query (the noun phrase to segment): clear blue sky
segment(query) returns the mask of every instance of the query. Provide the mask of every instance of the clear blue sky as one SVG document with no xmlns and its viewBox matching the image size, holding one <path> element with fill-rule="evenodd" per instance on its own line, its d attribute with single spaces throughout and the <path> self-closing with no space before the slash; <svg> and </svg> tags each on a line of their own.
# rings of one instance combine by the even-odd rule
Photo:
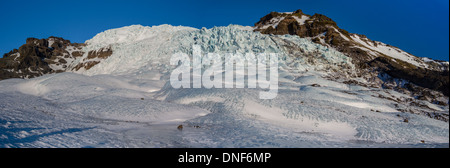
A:
<svg viewBox="0 0 450 168">
<path fill-rule="evenodd" d="M 383 42 L 400 48 L 417 56 L 449 61 L 449 0 L 369 0 L 353 1 L 347 0 L 343 1 L 335 0 L 266 0 L 250 1 L 228 0 L 217 1 L 213 0 L 192 1 L 184 0 L 147 1 L 129 0 L 124 1 L 110 0 L 76 0 L 72 1 L 40 0 L 24 0 L 20 1 L 0 0 L 0 54 L 5 53 L 24 44 L 27 37 L 46 38 L 50 36 L 58 36 L 76 42 L 82 43 L 86 40 L 105 30 L 136 24 L 147 26 L 165 24 L 189 26 L 198 28 L 205 27 L 210 28 L 214 26 L 226 26 L 230 24 L 236 24 L 253 26 L 260 18 L 272 11 L 287 12 L 301 9 L 307 14 L 319 13 L 326 15 L 336 21 L 340 27 L 352 33 L 365 34 L 371 39 Z"/>
</svg>

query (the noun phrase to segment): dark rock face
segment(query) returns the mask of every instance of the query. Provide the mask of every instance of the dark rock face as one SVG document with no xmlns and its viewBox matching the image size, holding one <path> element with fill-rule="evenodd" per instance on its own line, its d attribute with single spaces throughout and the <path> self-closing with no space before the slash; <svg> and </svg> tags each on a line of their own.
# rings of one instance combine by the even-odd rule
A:
<svg viewBox="0 0 450 168">
<path fill-rule="evenodd" d="M 372 67 L 378 67 L 380 72 L 384 72 L 395 78 L 404 79 L 409 81 L 419 86 L 430 89 L 439 91 L 445 95 L 449 97 L 449 73 L 447 70 L 441 71 L 437 71 L 416 67 L 403 67 L 406 63 L 400 60 L 395 60 L 395 62 L 390 59 L 383 57 L 379 57 L 367 63 Z"/>
<path fill-rule="evenodd" d="M 66 71 L 77 71 L 83 68 L 87 70 L 100 63 L 100 59 L 105 59 L 112 55 L 113 51 L 110 46 L 96 50 L 85 52 L 83 49 L 86 44 L 76 43 L 72 43 L 68 40 L 61 38 L 52 36 L 46 39 L 28 38 L 24 45 L 5 54 L 3 58 L 0 58 L 0 80 L 12 78 L 31 78 L 40 76 L 45 74 L 65 72 Z"/>
<path fill-rule="evenodd" d="M 259 31 L 264 34 L 284 35 L 287 34 L 293 35 L 297 35 L 303 38 L 309 37 L 313 38 L 313 42 L 334 47 L 339 51 L 344 53 L 357 61 L 353 62 L 358 65 L 361 59 L 368 59 L 368 55 L 367 52 L 359 48 L 352 47 L 352 42 L 343 38 L 345 37 L 349 39 L 351 38 L 348 32 L 338 27 L 336 22 L 324 15 L 320 14 L 315 14 L 311 16 L 303 13 L 300 9 L 291 14 L 272 12 L 260 19 L 260 21 L 255 24 L 255 31 Z M 264 25 L 268 25 L 272 19 L 276 18 L 285 17 L 278 24 L 276 27 L 271 26 L 265 29 L 262 29 Z M 302 23 L 299 23 L 294 17 L 300 18 L 305 17 L 309 18 Z M 321 38 L 322 39 L 324 43 L 321 42 Z"/>
<path fill-rule="evenodd" d="M 39 76 L 50 73 L 61 72 L 61 70 L 55 70 L 50 67 L 50 65 L 54 64 L 59 66 L 63 64 L 67 64 L 69 62 L 59 57 L 66 57 L 68 58 L 73 57 L 67 49 L 71 46 L 71 50 L 80 50 L 85 44 L 72 43 L 68 40 L 61 38 L 52 36 L 46 39 L 27 38 L 26 44 L 22 45 L 19 49 L 15 49 L 5 54 L 3 58 L 0 58 L 0 80 L 11 78 L 30 78 Z M 82 55 L 82 53 L 77 53 L 78 55 Z"/>
</svg>

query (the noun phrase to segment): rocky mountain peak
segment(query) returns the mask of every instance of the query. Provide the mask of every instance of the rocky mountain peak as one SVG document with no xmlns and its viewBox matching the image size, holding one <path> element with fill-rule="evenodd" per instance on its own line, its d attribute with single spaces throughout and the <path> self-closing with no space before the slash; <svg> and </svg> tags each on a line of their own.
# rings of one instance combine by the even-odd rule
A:
<svg viewBox="0 0 450 168">
<path fill-rule="evenodd" d="M 19 49 L 14 49 L 8 53 L 4 54 L 2 59 L 0 57 L 0 79 L 17 78 L 31 78 L 51 73 L 64 72 L 70 63 L 74 61 L 78 57 L 80 57 L 84 54 L 83 49 L 86 44 L 78 43 L 73 43 L 63 38 L 51 36 L 51 37 L 45 39 L 29 38 L 26 39 L 26 43 L 19 47 Z"/>
<path fill-rule="evenodd" d="M 381 74 L 387 74 L 393 78 L 404 79 L 412 83 L 421 87 L 439 91 L 448 96 L 449 78 L 448 74 L 449 70 L 449 62 L 437 61 L 425 58 L 420 58 L 415 56 L 396 47 L 376 41 L 371 40 L 364 35 L 354 34 L 338 27 L 337 23 L 327 16 L 320 14 L 309 15 L 305 14 L 299 9 L 294 12 L 286 12 L 282 13 L 276 12 L 272 12 L 261 18 L 254 26 L 254 30 L 264 34 L 283 35 L 287 34 L 292 35 L 296 35 L 302 38 L 310 39 L 314 42 L 325 46 L 334 48 L 339 51 L 352 58 L 353 63 L 358 67 L 358 72 L 359 76 L 378 76 Z"/>
</svg>

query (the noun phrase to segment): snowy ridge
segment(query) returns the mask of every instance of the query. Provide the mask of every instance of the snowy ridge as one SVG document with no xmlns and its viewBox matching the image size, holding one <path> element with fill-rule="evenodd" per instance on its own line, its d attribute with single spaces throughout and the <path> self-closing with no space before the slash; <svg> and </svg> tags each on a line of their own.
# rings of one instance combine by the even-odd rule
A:
<svg viewBox="0 0 450 168">
<path fill-rule="evenodd" d="M 354 41 L 360 44 L 371 51 L 368 52 L 374 56 L 378 55 L 375 52 L 381 53 L 387 56 L 407 62 L 412 64 L 413 65 L 420 67 L 428 68 L 428 65 L 426 64 L 421 60 L 419 58 L 408 53 L 395 47 L 390 46 L 381 42 L 377 42 L 377 41 L 374 42 L 370 41 L 366 38 L 362 38 L 359 36 L 355 34 L 354 33 L 351 37 L 353 41 Z"/>
<path fill-rule="evenodd" d="M 195 29 L 190 27 L 180 26 L 174 26 L 163 24 L 163 25 L 148 27 L 150 26 L 134 25 L 128 26 L 120 28 L 107 30 L 103 32 L 98 34 L 91 39 L 86 41 L 85 43 L 90 46 L 106 46 L 112 44 L 129 43 L 133 43 L 142 40 L 146 39 L 151 38 L 159 34 L 165 34 L 179 31 L 184 30 Z"/>
</svg>

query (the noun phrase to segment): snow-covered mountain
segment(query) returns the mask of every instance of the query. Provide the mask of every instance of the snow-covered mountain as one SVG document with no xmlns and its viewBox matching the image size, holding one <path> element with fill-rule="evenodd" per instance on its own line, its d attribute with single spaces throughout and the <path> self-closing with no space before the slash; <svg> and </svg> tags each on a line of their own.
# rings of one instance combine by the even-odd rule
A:
<svg viewBox="0 0 450 168">
<path fill-rule="evenodd" d="M 255 30 L 265 34 L 285 35 L 284 34 L 296 35 L 303 38 L 311 39 L 313 42 L 334 48 L 353 59 L 353 62 L 359 70 L 360 75 L 365 75 L 369 74 L 373 75 L 386 74 L 394 78 L 405 79 L 414 84 L 421 87 L 439 91 L 449 97 L 449 78 L 448 74 L 449 68 L 449 63 L 444 61 L 438 61 L 427 58 L 420 58 L 413 55 L 398 48 L 381 42 L 370 40 L 364 35 L 354 34 L 339 28 L 336 22 L 326 16 L 319 14 L 309 15 L 304 13 L 300 10 L 284 13 L 272 12 L 259 20 L 255 25 Z"/>
<path fill-rule="evenodd" d="M 298 11 L 290 13 L 272 13 L 264 17 L 253 27 L 233 25 L 208 29 L 166 25 L 148 26 L 135 25 L 104 31 L 82 44 L 75 44 L 61 38 L 53 37 L 46 39 L 28 39 L 25 45 L 4 55 L 0 60 L 1 76 L 0 87 L 0 147 L 7 147 L 448 147 L 449 130 L 448 119 L 449 112 L 448 95 L 440 86 L 427 86 L 430 81 L 442 81 L 446 76 L 447 82 L 439 85 L 448 86 L 448 62 L 436 61 L 425 58 L 419 58 L 384 43 L 372 41 L 362 35 L 351 34 L 339 28 L 331 19 L 319 14 L 311 16 Z M 238 88 L 218 89 L 192 88 L 174 89 L 170 84 L 169 77 L 176 66 L 170 64 L 171 55 L 179 52 L 193 55 L 193 45 L 198 45 L 203 53 L 278 53 L 278 94 L 275 99 L 267 100 L 258 99 L 258 93 L 264 89 Z M 411 78 L 422 71 L 434 75 L 423 84 Z M 417 73 L 402 74 L 405 70 Z M 183 129 L 177 129 L 178 125 L 183 125 Z"/>
</svg>

